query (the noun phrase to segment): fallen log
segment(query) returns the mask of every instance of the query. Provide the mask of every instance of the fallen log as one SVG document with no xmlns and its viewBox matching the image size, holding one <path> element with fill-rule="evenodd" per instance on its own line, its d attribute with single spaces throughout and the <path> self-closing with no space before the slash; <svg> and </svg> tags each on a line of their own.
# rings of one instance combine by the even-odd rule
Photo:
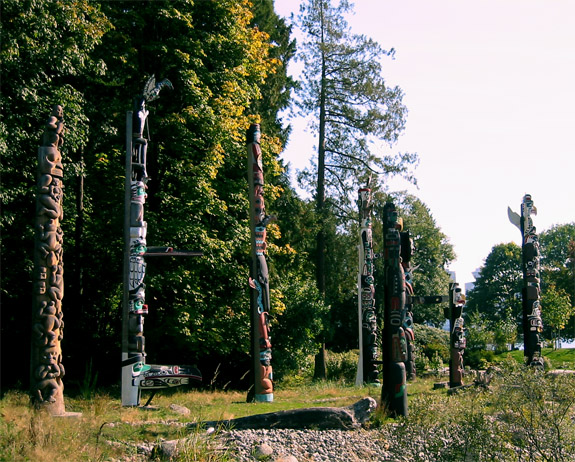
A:
<svg viewBox="0 0 575 462">
<path fill-rule="evenodd" d="M 326 430 L 331 429 L 352 430 L 360 428 L 370 417 L 378 405 L 372 397 L 366 397 L 349 406 L 339 408 L 321 407 L 287 410 L 261 414 L 233 419 L 214 421 L 207 421 L 190 424 L 189 428 L 201 427 L 239 430 L 256 429 L 307 429 Z"/>
</svg>

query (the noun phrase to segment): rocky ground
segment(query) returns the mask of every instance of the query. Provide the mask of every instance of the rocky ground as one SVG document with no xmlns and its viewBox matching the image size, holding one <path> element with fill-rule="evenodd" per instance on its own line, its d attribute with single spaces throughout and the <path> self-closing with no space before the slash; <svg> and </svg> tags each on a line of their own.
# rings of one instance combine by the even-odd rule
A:
<svg viewBox="0 0 575 462">
<path fill-rule="evenodd" d="M 285 430 L 257 430 L 229 431 L 221 435 L 224 445 L 229 448 L 235 460 L 239 462 L 248 462 L 262 460 L 278 462 L 302 462 L 306 461 L 321 462 L 389 461 L 398 461 L 403 460 L 393 457 L 388 451 L 389 446 L 386 441 L 384 434 L 379 431 L 355 430 L 351 431 L 339 430 Z"/>
</svg>

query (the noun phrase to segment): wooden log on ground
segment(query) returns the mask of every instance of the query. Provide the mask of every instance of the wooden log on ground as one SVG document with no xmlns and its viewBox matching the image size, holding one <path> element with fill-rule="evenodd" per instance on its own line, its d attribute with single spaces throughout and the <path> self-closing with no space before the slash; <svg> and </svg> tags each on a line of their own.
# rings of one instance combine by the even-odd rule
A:
<svg viewBox="0 0 575 462">
<path fill-rule="evenodd" d="M 324 430 L 331 429 L 352 430 L 360 428 L 370 417 L 378 405 L 372 397 L 366 397 L 350 406 L 338 408 L 320 407 L 279 411 L 227 420 L 199 422 L 189 425 L 189 428 L 203 427 L 207 428 L 211 427 L 238 430 L 255 429 L 311 429 Z"/>
</svg>

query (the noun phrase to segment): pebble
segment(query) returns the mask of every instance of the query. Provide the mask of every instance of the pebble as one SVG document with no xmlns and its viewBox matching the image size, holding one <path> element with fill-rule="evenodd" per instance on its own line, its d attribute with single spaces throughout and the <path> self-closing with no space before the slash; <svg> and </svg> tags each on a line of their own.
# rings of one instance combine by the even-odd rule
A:
<svg viewBox="0 0 575 462">
<path fill-rule="evenodd" d="M 261 430 L 234 430 L 222 433 L 221 437 L 225 440 L 224 444 L 228 447 L 237 462 L 250 462 L 260 460 L 267 460 L 275 462 L 338 462 L 389 461 L 393 460 L 387 452 L 388 444 L 379 432 L 363 430 L 355 431 L 333 430 L 294 430 L 282 429 L 272 430 L 265 429 Z M 267 452 L 265 456 L 260 449 L 265 447 Z"/>
</svg>

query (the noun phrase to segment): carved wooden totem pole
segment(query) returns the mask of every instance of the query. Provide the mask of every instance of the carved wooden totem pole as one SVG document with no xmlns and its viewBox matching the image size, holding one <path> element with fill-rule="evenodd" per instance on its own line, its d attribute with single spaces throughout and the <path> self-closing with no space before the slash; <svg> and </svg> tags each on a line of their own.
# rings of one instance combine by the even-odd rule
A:
<svg viewBox="0 0 575 462">
<path fill-rule="evenodd" d="M 276 217 L 266 216 L 264 200 L 264 181 L 262 157 L 260 146 L 260 124 L 252 124 L 247 132 L 248 174 L 250 209 L 250 222 L 252 249 L 252 262 L 249 281 L 251 302 L 252 350 L 254 386 L 248 395 L 248 401 L 273 402 L 273 379 L 271 361 L 271 348 L 269 324 L 270 299 L 268 267 L 265 255 L 266 247 L 266 225 Z"/>
<path fill-rule="evenodd" d="M 143 334 L 144 316 L 148 314 L 148 306 L 145 302 L 145 282 L 146 264 L 145 257 L 174 256 L 201 256 L 202 252 L 177 251 L 170 247 L 148 247 L 146 238 L 147 234 L 147 224 L 144 220 L 144 211 L 148 178 L 147 167 L 147 156 L 148 140 L 143 133 L 149 112 L 146 108 L 146 102 L 156 100 L 163 87 L 173 88 L 171 84 L 166 78 L 156 85 L 153 75 L 146 84 L 143 94 L 134 100 L 134 111 L 127 112 L 126 125 L 126 162 L 124 235 L 125 239 L 124 262 L 123 327 L 122 344 L 122 406 L 138 406 L 140 402 L 140 389 L 152 390 L 152 394 L 147 403 L 149 403 L 157 390 L 187 384 L 191 381 L 202 381 L 201 373 L 196 367 L 188 366 L 146 364 L 145 339 Z"/>
<path fill-rule="evenodd" d="M 508 208 L 509 219 L 522 233 L 522 263 L 523 281 L 522 298 L 524 346 L 524 355 L 527 365 L 543 368 L 544 364 L 541 352 L 541 339 L 540 334 L 544 328 L 541 317 L 540 288 L 540 254 L 538 236 L 531 216 L 536 215 L 537 211 L 533 204 L 532 196 L 527 194 L 523 197 L 520 216 Z"/>
<path fill-rule="evenodd" d="M 61 227 L 61 221 L 63 217 L 63 169 L 60 150 L 63 141 L 64 123 L 62 106 L 56 105 L 46 123 L 41 145 L 38 151 L 38 164 L 37 183 L 34 263 L 31 362 L 31 391 L 32 401 L 36 406 L 44 408 L 52 415 L 65 415 L 65 407 L 63 393 L 63 378 L 65 373 L 62 358 L 61 342 L 64 328 L 62 305 L 62 299 L 64 294 L 63 273 L 63 235 Z"/>
<path fill-rule="evenodd" d="M 406 304 L 407 290 L 404 269 L 402 262 L 401 240 L 402 222 L 393 203 L 389 202 L 383 208 L 384 250 L 384 314 L 383 347 L 383 372 L 382 405 L 386 406 L 392 416 L 407 416 L 406 368 L 405 364 L 408 359 L 408 347 L 405 329 L 406 317 Z"/>
<path fill-rule="evenodd" d="M 372 227 L 372 212 L 373 206 L 370 188 L 363 188 L 358 190 L 358 201 L 360 228 L 358 286 L 358 304 L 359 338 L 360 356 L 356 384 L 361 386 L 364 382 L 379 384 L 379 375 L 378 364 L 382 363 L 378 360 L 378 335 L 375 297 L 374 264 L 375 255 L 373 250 Z"/>
<path fill-rule="evenodd" d="M 450 374 L 449 387 L 458 387 L 463 385 L 463 375 L 464 371 L 463 356 L 464 350 L 466 346 L 466 340 L 464 330 L 463 308 L 466 300 L 458 284 L 453 282 L 449 286 L 449 306 L 447 315 L 450 322 L 450 350 L 451 352 L 449 366 Z"/>
</svg>

